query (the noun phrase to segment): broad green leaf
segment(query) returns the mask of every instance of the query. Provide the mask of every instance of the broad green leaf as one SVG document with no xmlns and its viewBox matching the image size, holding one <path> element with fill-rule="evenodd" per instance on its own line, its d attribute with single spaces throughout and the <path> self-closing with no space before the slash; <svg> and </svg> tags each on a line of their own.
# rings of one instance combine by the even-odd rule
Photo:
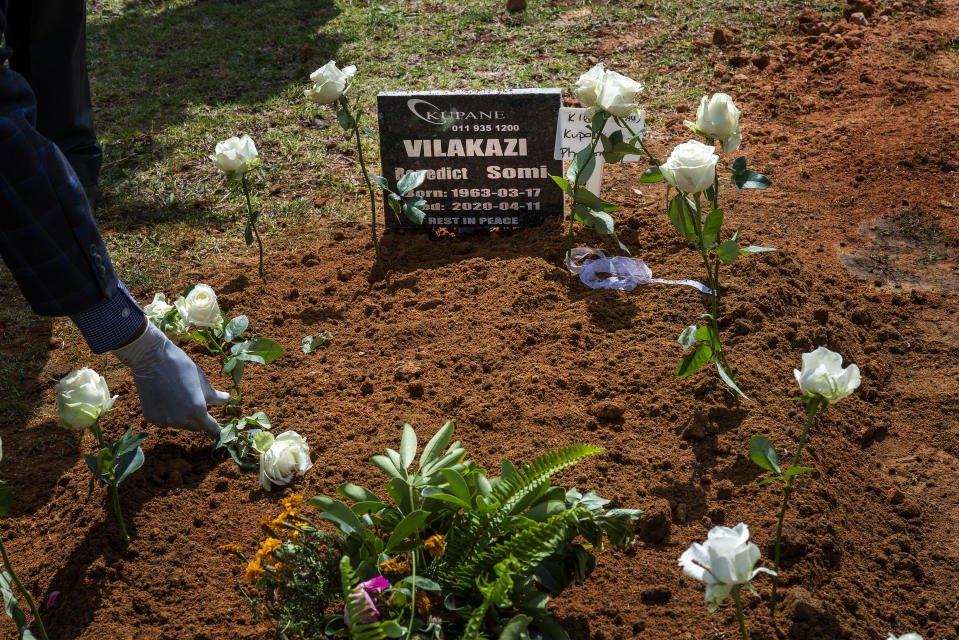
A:
<svg viewBox="0 0 959 640">
<path fill-rule="evenodd" d="M 776 475 L 778 476 L 771 476 L 773 477 L 766 478 L 758 482 L 757 481 L 757 486 L 762 486 L 766 484 L 780 480 L 784 477 Z"/>
<path fill-rule="evenodd" d="M 362 501 L 354 503 L 351 507 L 351 509 L 356 515 L 360 516 L 368 514 L 374 514 L 387 507 L 382 501 L 376 500 L 371 501 Z"/>
<path fill-rule="evenodd" d="M 230 359 L 239 362 L 253 362 L 259 364 L 266 364 L 265 359 L 261 355 L 249 353 L 241 353 Z"/>
<path fill-rule="evenodd" d="M 683 330 L 678 339 L 679 344 L 682 345 L 685 350 L 695 345 L 697 341 L 696 335 L 697 331 L 697 325 L 689 325 Z"/>
<path fill-rule="evenodd" d="M 601 110 L 597 110 L 592 116 L 590 122 L 590 127 L 592 132 L 602 132 L 610 116 L 608 112 Z"/>
<path fill-rule="evenodd" d="M 775 248 L 758 246 L 754 245 L 750 245 L 739 249 L 739 254 L 751 253 L 770 252 L 774 252 L 778 250 Z"/>
<path fill-rule="evenodd" d="M 379 468 L 392 478 L 401 478 L 403 477 L 397 468 L 393 463 L 391 459 L 383 455 L 374 455 L 370 460 L 371 463 Z"/>
<path fill-rule="evenodd" d="M 801 474 L 812 470 L 814 468 L 808 467 L 791 467 L 782 474 L 787 477 L 796 476 Z"/>
<path fill-rule="evenodd" d="M 419 464 L 421 471 L 425 468 L 432 462 L 438 459 L 449 443 L 455 428 L 453 421 L 449 421 L 444 424 L 430 440 L 425 447 L 421 455 Z"/>
<path fill-rule="evenodd" d="M 733 160 L 731 167 L 734 173 L 741 173 L 747 169 L 747 162 L 745 156 L 739 156 Z"/>
<path fill-rule="evenodd" d="M 722 366 L 718 360 L 714 360 L 720 377 L 731 389 L 740 395 L 744 400 L 750 400 L 738 387 Z"/>
<path fill-rule="evenodd" d="M 415 585 L 416 589 L 428 591 L 438 592 L 442 590 L 441 586 L 437 583 L 429 579 L 422 576 L 409 576 L 401 580 L 399 584 L 408 584 L 411 586 Z"/>
<path fill-rule="evenodd" d="M 371 173 L 367 173 L 370 180 L 381 188 L 385 190 L 389 190 L 389 186 L 387 180 L 380 176 Z"/>
<path fill-rule="evenodd" d="M 238 386 L 242 380 L 244 371 L 244 361 L 237 360 L 236 364 L 235 364 L 230 373 L 230 375 L 235 385 Z"/>
<path fill-rule="evenodd" d="M 419 531 L 423 526 L 426 520 L 430 516 L 429 512 L 422 510 L 417 510 L 408 514 L 397 524 L 389 538 L 383 552 L 388 553 L 398 544 Z"/>
<path fill-rule="evenodd" d="M 368 136 L 371 140 L 375 140 L 376 139 L 376 135 L 374 131 L 367 126 L 362 126 L 361 131 Z"/>
<path fill-rule="evenodd" d="M 389 620 L 379 623 L 379 629 L 389 638 L 401 638 L 406 636 L 406 629 L 394 620 Z"/>
<path fill-rule="evenodd" d="M 640 179 L 640 183 L 655 183 L 663 180 L 664 176 L 658 166 L 654 166 L 645 170 Z"/>
<path fill-rule="evenodd" d="M 411 191 L 422 185 L 426 178 L 427 170 L 419 170 L 406 173 L 397 181 L 397 191 L 401 196 L 405 196 Z"/>
<path fill-rule="evenodd" d="M 739 254 L 739 248 L 736 240 L 731 240 L 724 241 L 717 249 L 717 254 L 722 261 L 727 264 L 732 264 Z"/>
<path fill-rule="evenodd" d="M 749 445 L 749 449 L 750 457 L 756 465 L 763 469 L 780 474 L 781 470 L 778 463 L 778 455 L 775 448 L 769 440 L 763 436 L 759 435 L 754 435 L 750 438 Z"/>
<path fill-rule="evenodd" d="M 471 503 L 472 499 L 469 488 L 466 482 L 460 474 L 448 468 L 438 470 L 447 484 L 447 489 L 467 504 Z"/>
<path fill-rule="evenodd" d="M 406 468 L 402 463 L 402 459 L 400 453 L 387 447 L 386 452 L 387 456 L 399 473 L 401 478 L 405 480 L 408 476 Z"/>
<path fill-rule="evenodd" d="M 338 525 L 347 535 L 353 532 L 361 533 L 364 529 L 364 526 L 354 512 L 344 503 L 326 496 L 317 496 L 308 500 L 308 504 L 317 508 L 322 511 L 321 517 L 331 521 Z"/>
<path fill-rule="evenodd" d="M 356 502 L 378 501 L 381 499 L 369 490 L 361 486 L 346 482 L 338 486 L 337 492 L 346 497 Z"/>
<path fill-rule="evenodd" d="M 733 183 L 740 189 L 758 189 L 762 190 L 767 188 L 771 185 L 771 181 L 764 175 L 751 170 L 746 170 L 740 173 L 734 173 L 732 177 Z"/>
<path fill-rule="evenodd" d="M 402 468 L 407 470 L 414 459 L 417 449 L 417 440 L 415 432 L 411 425 L 404 423 L 401 439 L 400 449 L 399 451 Z"/>
<path fill-rule="evenodd" d="M 683 378 L 689 376 L 703 366 L 712 357 L 713 353 L 711 346 L 707 343 L 701 342 L 694 351 L 685 356 L 679 363 L 677 367 L 676 374 L 676 378 Z"/>
<path fill-rule="evenodd" d="M 703 325 L 697 329 L 695 337 L 699 341 L 706 341 L 709 339 L 711 331 L 711 325 Z"/>
<path fill-rule="evenodd" d="M 224 332 L 224 338 L 227 342 L 231 342 L 236 338 L 241 336 L 247 329 L 249 325 L 249 321 L 246 315 L 240 315 L 230 321 L 226 326 Z"/>
<path fill-rule="evenodd" d="M 534 618 L 523 614 L 517 614 L 509 620 L 498 637 L 498 640 L 519 640 L 526 637 L 525 631 Z"/>
<path fill-rule="evenodd" d="M 706 218 L 703 230 L 704 244 L 707 246 L 711 244 L 718 235 L 722 225 L 724 214 L 723 209 L 715 209 L 708 214 Z"/>
<path fill-rule="evenodd" d="M 453 504 L 460 508 L 466 509 L 470 509 L 471 505 L 452 494 L 444 491 L 444 490 L 437 487 L 427 487 L 420 493 L 423 498 L 433 499 Z"/>
</svg>

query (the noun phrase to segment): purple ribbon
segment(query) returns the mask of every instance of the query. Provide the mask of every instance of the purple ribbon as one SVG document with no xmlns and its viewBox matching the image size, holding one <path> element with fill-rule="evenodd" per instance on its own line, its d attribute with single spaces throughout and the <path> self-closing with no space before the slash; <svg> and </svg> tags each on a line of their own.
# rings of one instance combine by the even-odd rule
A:
<svg viewBox="0 0 959 640">
<path fill-rule="evenodd" d="M 579 276 L 582 282 L 591 288 L 613 289 L 631 291 L 641 284 L 656 283 L 673 284 L 691 286 L 706 294 L 712 293 L 710 288 L 695 280 L 672 280 L 653 278 L 651 270 L 642 259 L 620 256 L 609 258 L 600 250 L 587 247 L 577 247 L 567 254 L 565 263 L 571 273 Z"/>
</svg>

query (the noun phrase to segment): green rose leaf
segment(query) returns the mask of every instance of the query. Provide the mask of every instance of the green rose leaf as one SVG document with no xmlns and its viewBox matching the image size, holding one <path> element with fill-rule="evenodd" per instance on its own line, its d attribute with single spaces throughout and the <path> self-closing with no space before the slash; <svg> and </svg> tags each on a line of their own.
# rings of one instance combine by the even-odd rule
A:
<svg viewBox="0 0 959 640">
<path fill-rule="evenodd" d="M 719 376 L 731 389 L 740 395 L 744 400 L 750 400 L 739 388 L 721 365 L 717 359 L 715 362 Z"/>
<path fill-rule="evenodd" d="M 607 213 L 615 211 L 620 208 L 600 198 L 587 189 L 581 187 L 576 190 L 574 202 L 579 204 L 583 204 L 593 210 Z"/>
<path fill-rule="evenodd" d="M 796 476 L 807 472 L 813 469 L 810 467 L 791 467 L 783 473 L 784 476 L 789 477 Z"/>
<path fill-rule="evenodd" d="M 645 170 L 640 179 L 640 182 L 645 183 L 655 183 L 663 180 L 664 176 L 658 166 L 654 166 Z"/>
<path fill-rule="evenodd" d="M 304 354 L 308 354 L 319 347 L 324 345 L 324 344 L 333 338 L 331 331 L 326 330 L 314 337 L 311 335 L 305 336 L 302 340 L 302 350 Z"/>
<path fill-rule="evenodd" d="M 257 337 L 241 343 L 235 344 L 231 349 L 231 353 L 239 359 L 246 361 L 254 361 L 263 364 L 270 363 L 279 357 L 284 353 L 284 349 L 277 343 L 271 339 Z"/>
<path fill-rule="evenodd" d="M 227 342 L 231 342 L 242 335 L 242 333 L 246 331 L 249 325 L 249 321 L 246 315 L 240 315 L 230 321 L 226 326 L 224 332 L 224 338 Z"/>
<path fill-rule="evenodd" d="M 689 325 L 683 330 L 678 339 L 679 344 L 682 345 L 685 350 L 695 345 L 697 341 L 697 325 Z"/>
<path fill-rule="evenodd" d="M 337 113 L 337 120 L 340 125 L 343 129 L 348 131 L 352 129 L 356 126 L 356 122 L 349 112 L 344 109 L 340 109 Z"/>
<path fill-rule="evenodd" d="M 695 350 L 684 357 L 677 366 L 676 377 L 681 378 L 687 377 L 699 369 L 711 359 L 713 355 L 713 351 L 710 345 L 705 342 L 701 342 Z"/>
<path fill-rule="evenodd" d="M 732 264 L 739 254 L 739 248 L 736 240 L 731 239 L 719 245 L 717 249 L 717 254 L 722 261 L 727 264 Z"/>
<path fill-rule="evenodd" d="M 567 171 L 566 176 L 570 183 L 575 184 L 582 184 L 587 181 L 594 171 L 596 162 L 590 148 L 586 147 L 575 155 Z"/>
<path fill-rule="evenodd" d="M 405 196 L 411 191 L 422 185 L 426 178 L 427 170 L 418 170 L 404 174 L 397 183 L 397 191 L 401 196 Z"/>
<path fill-rule="evenodd" d="M 362 126 L 361 131 L 368 136 L 371 140 L 375 140 L 376 139 L 376 135 L 374 131 L 368 127 L 366 126 Z"/>
<path fill-rule="evenodd" d="M 550 175 L 550 178 L 565 192 L 569 195 L 571 195 L 571 183 L 563 177 Z"/>
<path fill-rule="evenodd" d="M 402 204 L 402 210 L 407 219 L 417 224 L 422 224 L 425 218 L 425 214 L 422 208 L 426 203 L 425 199 L 421 198 L 416 198 Z"/>
<path fill-rule="evenodd" d="M 749 445 L 749 449 L 750 457 L 756 465 L 763 469 L 780 474 L 782 473 L 778 463 L 778 455 L 775 448 L 769 440 L 763 436 L 758 435 L 754 435 L 750 438 Z"/>
<path fill-rule="evenodd" d="M 740 189 L 765 189 L 771 185 L 771 181 L 764 175 L 751 170 L 746 170 L 740 173 L 734 173 L 732 177 L 733 183 Z"/>
<path fill-rule="evenodd" d="M 747 162 L 745 156 L 739 156 L 733 160 L 731 167 L 734 173 L 741 173 L 747 170 Z"/>
<path fill-rule="evenodd" d="M 669 210 L 669 217 L 674 226 L 684 238 L 695 245 L 698 241 L 696 230 L 692 223 L 689 204 L 684 195 L 680 194 L 671 199 Z"/>
<path fill-rule="evenodd" d="M 371 173 L 367 173 L 370 180 L 381 188 L 385 190 L 389 190 L 389 186 L 387 180 L 380 176 Z"/>
</svg>

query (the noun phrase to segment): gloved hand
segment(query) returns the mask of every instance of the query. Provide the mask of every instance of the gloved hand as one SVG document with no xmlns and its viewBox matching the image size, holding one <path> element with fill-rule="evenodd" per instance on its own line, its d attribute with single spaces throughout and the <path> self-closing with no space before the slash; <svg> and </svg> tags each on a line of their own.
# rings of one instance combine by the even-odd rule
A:
<svg viewBox="0 0 959 640">
<path fill-rule="evenodd" d="M 178 347 L 174 344 L 153 323 L 147 322 L 145 332 L 128 344 L 112 351 L 118 358 L 131 369 L 140 399 L 144 418 L 149 422 L 167 426 L 184 427 L 193 430 L 202 430 L 215 439 L 220 431 L 218 423 L 207 411 L 207 404 L 221 405 L 230 398 L 230 393 L 214 390 L 203 371 Z"/>
</svg>

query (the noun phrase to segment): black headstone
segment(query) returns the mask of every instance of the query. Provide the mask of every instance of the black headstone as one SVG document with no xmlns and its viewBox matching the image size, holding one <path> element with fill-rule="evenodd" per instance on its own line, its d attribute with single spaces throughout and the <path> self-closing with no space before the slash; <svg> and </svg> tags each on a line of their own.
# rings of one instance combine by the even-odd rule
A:
<svg viewBox="0 0 959 640">
<path fill-rule="evenodd" d="M 397 181 L 407 172 L 424 169 L 429 172 L 424 183 L 412 193 L 426 199 L 424 224 L 416 225 L 401 215 L 399 220 L 391 208 L 385 206 L 387 227 L 419 228 L 438 227 L 475 228 L 540 226 L 547 217 L 564 216 L 564 194 L 549 176 L 563 174 L 562 162 L 553 158 L 561 94 L 560 89 L 521 89 L 504 91 L 451 92 L 387 92 L 378 95 L 378 113 L 383 176 L 395 190 Z"/>
</svg>

